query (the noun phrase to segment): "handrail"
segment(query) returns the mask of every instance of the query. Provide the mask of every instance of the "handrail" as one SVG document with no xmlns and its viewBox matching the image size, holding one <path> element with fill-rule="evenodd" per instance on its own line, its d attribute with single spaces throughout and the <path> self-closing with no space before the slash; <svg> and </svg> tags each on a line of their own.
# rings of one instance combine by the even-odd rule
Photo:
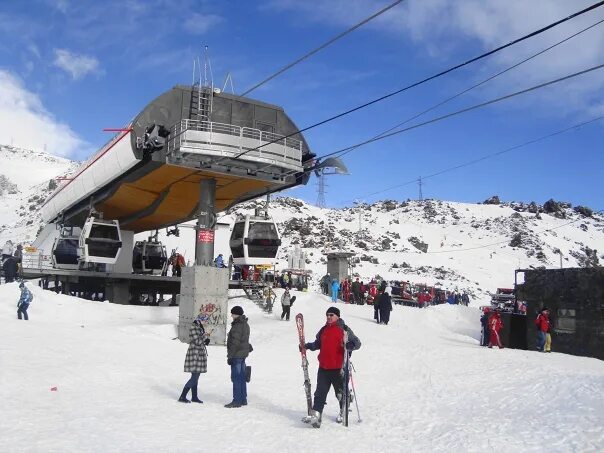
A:
<svg viewBox="0 0 604 453">
<path fill-rule="evenodd" d="M 301 151 L 303 151 L 303 141 L 282 135 L 254 128 L 244 127 L 230 124 L 200 120 L 184 119 L 172 126 L 170 142 L 173 143 L 186 131 L 191 130 L 213 133 L 217 133 L 253 139 L 266 142 L 271 142 Z"/>
</svg>

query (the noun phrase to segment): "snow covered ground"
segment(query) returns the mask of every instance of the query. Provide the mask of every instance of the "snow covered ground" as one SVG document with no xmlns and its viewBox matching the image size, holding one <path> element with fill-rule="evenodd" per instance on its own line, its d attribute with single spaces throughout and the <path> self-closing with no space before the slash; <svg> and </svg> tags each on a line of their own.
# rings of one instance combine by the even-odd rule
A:
<svg viewBox="0 0 604 453">
<path fill-rule="evenodd" d="M 272 452 L 517 451 L 604 451 L 604 362 L 595 359 L 515 350 L 491 350 L 479 347 L 479 310 L 470 307 L 440 306 L 423 310 L 396 306 L 389 326 L 374 324 L 372 307 L 340 305 L 343 318 L 361 339 L 364 346 L 352 356 L 362 420 L 359 424 L 353 411 L 349 429 L 336 424 L 337 404 L 331 393 L 319 431 L 300 422 L 306 407 L 294 319 L 296 312 L 305 313 L 307 337 L 314 336 L 325 320 L 324 312 L 331 303 L 324 295 L 298 292 L 290 322 L 280 321 L 276 314 L 267 315 L 246 299 L 233 299 L 230 303 L 242 305 L 250 320 L 254 350 L 247 362 L 254 368 L 248 389 L 249 406 L 230 410 L 222 406 L 232 399 L 225 347 L 209 346 L 208 373 L 201 376 L 199 390 L 204 405 L 175 402 L 188 376 L 182 370 L 187 345 L 175 341 L 178 307 L 125 306 L 77 299 L 33 288 L 34 298 L 28 322 L 16 320 L 17 284 L 0 285 L 0 401 L 0 450 L 4 452 L 210 451 Z M 317 366 L 316 353 L 309 353 L 313 391 Z"/>
</svg>

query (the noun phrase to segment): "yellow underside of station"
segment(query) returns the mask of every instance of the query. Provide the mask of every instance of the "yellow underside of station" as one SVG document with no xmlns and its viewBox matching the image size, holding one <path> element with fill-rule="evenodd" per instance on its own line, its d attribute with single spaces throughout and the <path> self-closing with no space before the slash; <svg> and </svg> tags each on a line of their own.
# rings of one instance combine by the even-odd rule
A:
<svg viewBox="0 0 604 453">
<path fill-rule="evenodd" d="M 155 170 L 148 173 L 133 182 L 122 183 L 113 195 L 94 206 L 98 211 L 102 212 L 105 218 L 119 219 L 124 229 L 136 232 L 147 231 L 178 223 L 196 217 L 191 215 L 198 204 L 201 179 L 216 179 L 216 195 L 215 208 L 216 212 L 222 211 L 247 195 L 275 186 L 275 183 L 226 174 L 221 174 L 164 164 Z M 155 204 L 154 208 L 138 218 L 134 218 Z"/>
</svg>

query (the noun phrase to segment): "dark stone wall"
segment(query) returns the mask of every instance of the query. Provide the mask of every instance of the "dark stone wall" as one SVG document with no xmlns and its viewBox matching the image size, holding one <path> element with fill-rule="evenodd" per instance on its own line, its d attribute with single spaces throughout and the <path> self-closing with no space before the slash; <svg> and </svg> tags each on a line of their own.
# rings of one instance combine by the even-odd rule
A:
<svg viewBox="0 0 604 453">
<path fill-rule="evenodd" d="M 549 307 L 552 324 L 552 351 L 584 356 L 594 357 L 604 360 L 604 267 L 591 268 L 541 269 L 518 271 L 524 273 L 524 283 L 516 286 L 517 299 L 527 303 L 527 339 L 530 350 L 536 346 L 536 327 L 534 323 L 538 313 L 545 306 Z"/>
</svg>

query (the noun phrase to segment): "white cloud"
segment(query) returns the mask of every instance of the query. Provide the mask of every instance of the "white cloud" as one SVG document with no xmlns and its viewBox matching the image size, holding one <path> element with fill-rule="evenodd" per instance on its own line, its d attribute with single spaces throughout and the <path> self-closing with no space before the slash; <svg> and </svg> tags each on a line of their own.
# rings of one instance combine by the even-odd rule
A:
<svg viewBox="0 0 604 453">
<path fill-rule="evenodd" d="M 99 62 L 96 58 L 84 55 L 75 54 L 65 49 L 54 49 L 55 56 L 54 65 L 69 73 L 74 80 L 84 77 L 86 74 L 91 73 L 98 72 L 99 68 Z"/>
<path fill-rule="evenodd" d="M 192 13 L 185 22 L 184 27 L 187 31 L 193 34 L 202 34 L 206 33 L 209 29 L 217 25 L 223 21 L 223 19 L 221 16 L 213 14 L 204 14 Z"/>
<path fill-rule="evenodd" d="M 46 149 L 51 154 L 62 156 L 70 156 L 77 150 L 89 146 L 84 142 L 68 126 L 57 121 L 45 108 L 37 95 L 27 90 L 23 85 L 22 81 L 7 71 L 0 70 L 0 143 L 9 144 L 27 149 L 40 150 Z"/>
</svg>

